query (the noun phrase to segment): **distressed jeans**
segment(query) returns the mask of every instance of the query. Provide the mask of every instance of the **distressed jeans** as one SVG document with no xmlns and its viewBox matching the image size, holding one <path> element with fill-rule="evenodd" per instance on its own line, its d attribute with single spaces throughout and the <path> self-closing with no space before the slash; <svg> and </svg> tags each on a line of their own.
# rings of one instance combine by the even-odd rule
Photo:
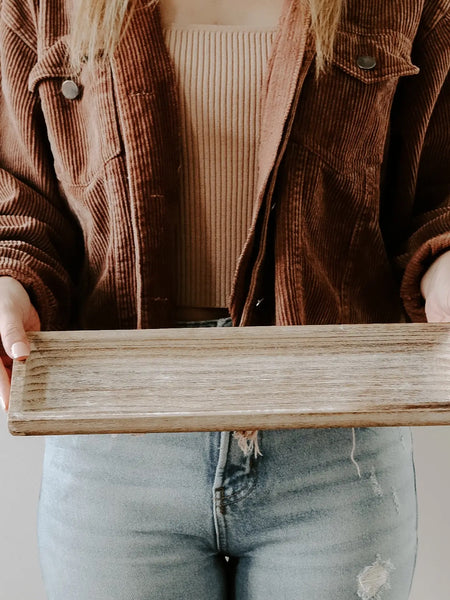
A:
<svg viewBox="0 0 450 600">
<path fill-rule="evenodd" d="M 245 456 L 232 432 L 174 433 L 169 434 L 52 436 L 47 438 L 38 517 L 38 534 L 42 572 L 48 600 L 328 600 L 408 600 L 414 569 L 417 543 L 417 510 L 411 433 L 409 428 L 340 428 L 259 431 L 260 456 Z"/>
</svg>

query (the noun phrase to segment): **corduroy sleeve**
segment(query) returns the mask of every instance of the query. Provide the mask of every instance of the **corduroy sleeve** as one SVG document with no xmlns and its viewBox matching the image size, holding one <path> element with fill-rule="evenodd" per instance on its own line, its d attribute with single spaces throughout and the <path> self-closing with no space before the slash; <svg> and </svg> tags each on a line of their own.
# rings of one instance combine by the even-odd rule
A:
<svg viewBox="0 0 450 600">
<path fill-rule="evenodd" d="M 75 277 L 82 257 L 82 247 L 80 231 L 69 211 L 63 196 L 59 193 L 44 122 L 40 109 L 39 96 L 28 91 L 28 76 L 36 60 L 36 50 L 23 31 L 12 26 L 0 17 L 0 50 L 1 72 L 0 121 L 0 276 L 8 275 L 18 280 L 27 290 L 39 314 L 43 329 L 66 329 L 71 321 Z"/>
<path fill-rule="evenodd" d="M 411 205 L 411 210 L 400 209 L 397 216 L 402 221 L 402 229 L 406 234 L 394 261 L 402 274 L 401 295 L 407 313 L 414 322 L 425 322 L 424 300 L 420 290 L 421 280 L 426 270 L 437 257 L 450 248 L 450 22 L 450 15 L 447 7 L 433 26 L 419 39 L 414 51 L 413 61 L 420 67 L 420 75 L 409 80 L 404 90 L 400 121 L 400 149 L 404 155 L 397 174 L 398 186 L 396 192 Z"/>
</svg>

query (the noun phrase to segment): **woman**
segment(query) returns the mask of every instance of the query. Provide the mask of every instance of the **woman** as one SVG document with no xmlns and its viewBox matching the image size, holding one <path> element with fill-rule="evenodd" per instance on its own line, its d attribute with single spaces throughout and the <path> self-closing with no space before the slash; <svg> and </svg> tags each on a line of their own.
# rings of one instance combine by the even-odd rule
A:
<svg viewBox="0 0 450 600">
<path fill-rule="evenodd" d="M 387 2 L 302 0 L 247 2 L 104 0 L 21 2 L 4 0 L 0 11 L 2 85 L 0 162 L 1 170 L 0 332 L 5 352 L 1 391 L 7 405 L 9 359 L 28 356 L 26 331 L 36 329 L 309 324 L 449 320 L 450 220 L 448 166 L 450 23 L 448 0 Z M 416 504 L 411 438 L 408 428 L 321 429 L 317 430 L 57 437 L 47 438 L 39 514 L 39 535 L 43 575 L 49 599 L 178 598 L 293 598 L 407 600 L 416 553 Z"/>
</svg>

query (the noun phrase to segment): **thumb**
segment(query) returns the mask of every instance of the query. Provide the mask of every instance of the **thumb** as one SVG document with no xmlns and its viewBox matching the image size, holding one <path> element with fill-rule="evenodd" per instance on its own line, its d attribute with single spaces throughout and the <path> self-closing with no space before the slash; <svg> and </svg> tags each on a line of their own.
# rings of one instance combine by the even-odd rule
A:
<svg viewBox="0 0 450 600">
<path fill-rule="evenodd" d="M 11 308 L 0 312 L 0 334 L 4 349 L 6 353 L 10 358 L 17 359 L 24 359 L 30 355 L 30 346 L 25 331 L 21 311 Z"/>
</svg>

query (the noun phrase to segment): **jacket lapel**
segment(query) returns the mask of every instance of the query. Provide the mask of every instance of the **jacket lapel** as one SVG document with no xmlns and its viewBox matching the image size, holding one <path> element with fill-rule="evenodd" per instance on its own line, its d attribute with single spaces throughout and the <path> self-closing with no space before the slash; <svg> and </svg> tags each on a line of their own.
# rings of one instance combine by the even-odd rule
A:
<svg viewBox="0 0 450 600">
<path fill-rule="evenodd" d="M 251 321 L 261 301 L 254 302 L 259 295 L 260 275 L 263 269 L 268 239 L 269 220 L 272 213 L 272 197 L 275 185 L 277 172 L 285 151 L 304 80 L 314 57 L 314 39 L 310 27 L 311 17 L 308 3 L 304 0 L 285 0 L 284 10 L 268 67 L 265 93 L 263 97 L 261 121 L 261 131 L 258 167 L 258 182 L 252 223 L 247 240 L 237 266 L 230 301 L 230 311 L 234 322 L 243 325 Z"/>
<path fill-rule="evenodd" d="M 282 142 L 288 117 L 298 99 L 298 95 L 302 82 L 300 78 L 301 72 L 305 76 L 313 57 L 312 47 L 313 41 L 310 30 L 311 17 L 308 3 L 302 0 L 285 0 L 283 12 L 278 33 L 274 44 L 266 78 L 265 93 L 263 97 L 261 123 L 261 141 L 259 151 L 258 202 L 255 210 L 259 209 L 267 182 L 275 164 Z"/>
</svg>

